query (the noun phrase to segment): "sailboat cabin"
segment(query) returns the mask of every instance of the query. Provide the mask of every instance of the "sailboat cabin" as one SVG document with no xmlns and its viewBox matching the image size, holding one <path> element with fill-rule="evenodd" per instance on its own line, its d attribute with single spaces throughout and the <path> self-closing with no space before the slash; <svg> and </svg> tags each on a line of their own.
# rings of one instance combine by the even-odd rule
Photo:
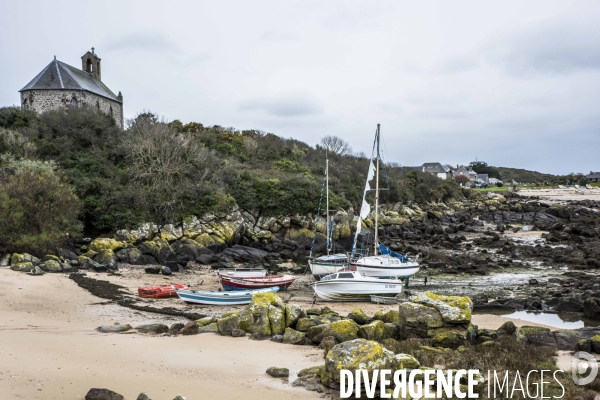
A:
<svg viewBox="0 0 600 400">
<path fill-rule="evenodd" d="M 20 91 L 22 109 L 34 110 L 40 113 L 62 107 L 73 108 L 88 106 L 113 117 L 117 125 L 123 129 L 123 97 L 121 93 L 116 95 L 101 81 L 101 59 L 92 49 L 81 57 L 82 65 L 81 70 L 54 58 L 47 66 L 24 87 Z"/>
</svg>

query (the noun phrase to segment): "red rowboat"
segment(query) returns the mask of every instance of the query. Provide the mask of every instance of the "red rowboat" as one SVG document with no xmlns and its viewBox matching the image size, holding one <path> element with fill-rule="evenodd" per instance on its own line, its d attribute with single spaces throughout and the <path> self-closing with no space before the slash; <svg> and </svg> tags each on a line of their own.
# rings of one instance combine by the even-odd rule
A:
<svg viewBox="0 0 600 400">
<path fill-rule="evenodd" d="M 159 299 L 160 298 L 177 297 L 176 289 L 188 289 L 187 285 L 179 284 L 164 286 L 146 287 L 142 287 L 138 288 L 138 293 L 139 297 Z"/>
<path fill-rule="evenodd" d="M 226 291 L 237 290 L 261 289 L 265 288 L 278 287 L 281 291 L 285 290 L 293 283 L 296 278 L 291 275 L 277 275 L 275 276 L 271 276 L 255 278 L 244 278 L 224 276 L 220 276 L 222 286 Z"/>
</svg>

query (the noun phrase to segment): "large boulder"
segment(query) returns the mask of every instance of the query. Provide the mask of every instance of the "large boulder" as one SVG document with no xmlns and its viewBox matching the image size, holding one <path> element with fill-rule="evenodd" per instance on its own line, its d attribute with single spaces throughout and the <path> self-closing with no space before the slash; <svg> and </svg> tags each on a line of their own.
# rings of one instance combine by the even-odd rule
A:
<svg viewBox="0 0 600 400">
<path fill-rule="evenodd" d="M 160 228 L 160 234 L 159 232 L 160 237 L 163 241 L 170 242 L 180 239 L 183 235 L 182 227 L 171 224 L 166 224 Z"/>
<path fill-rule="evenodd" d="M 62 272 L 63 270 L 61 263 L 55 260 L 48 260 L 39 265 L 41 266 L 40 267 L 43 271 L 48 272 Z"/>
<path fill-rule="evenodd" d="M 359 326 L 358 331 L 358 336 L 361 338 L 374 341 L 381 342 L 385 339 L 387 339 L 386 334 L 386 324 L 382 321 L 377 320 L 365 325 Z"/>
<path fill-rule="evenodd" d="M 394 354 L 376 342 L 363 339 L 357 339 L 344 342 L 333 347 L 328 353 L 325 359 L 325 366 L 322 375 L 322 383 L 330 388 L 339 389 L 340 385 L 340 370 L 350 370 L 352 371 L 360 369 L 367 370 L 370 376 L 374 370 L 387 369 L 391 369 L 394 365 Z"/>
<path fill-rule="evenodd" d="M 435 308 L 411 302 L 405 302 L 399 305 L 399 322 L 401 337 L 405 339 L 415 337 L 422 338 L 426 338 L 431 336 L 436 328 L 440 328 L 444 326 L 444 322 L 442 316 Z"/>
<path fill-rule="evenodd" d="M 5 267 L 10 265 L 11 254 L 5 254 L 4 255 L 0 255 L 0 267 Z"/>
<path fill-rule="evenodd" d="M 279 296 L 273 293 L 258 293 L 253 296 L 250 304 L 243 309 L 239 314 L 240 320 L 240 328 L 249 333 L 256 339 L 265 339 L 275 335 L 283 335 L 285 331 L 286 325 L 285 304 Z"/>
<path fill-rule="evenodd" d="M 184 335 L 194 335 L 199 333 L 199 326 L 196 321 L 192 321 L 188 323 L 179 331 L 179 334 Z"/>
<path fill-rule="evenodd" d="M 95 261 L 100 264 L 105 265 L 109 268 L 112 269 L 118 269 L 117 259 L 115 255 L 112 250 L 108 249 L 104 250 L 100 250 L 96 256 L 94 257 L 94 261 Z"/>
<path fill-rule="evenodd" d="M 600 305 L 599 305 L 597 300 L 593 298 L 588 298 L 584 301 L 583 306 L 583 312 L 585 317 L 596 320 L 600 320 Z"/>
<path fill-rule="evenodd" d="M 125 398 L 119 394 L 108 389 L 92 388 L 88 392 L 85 396 L 85 400 L 122 400 Z"/>
<path fill-rule="evenodd" d="M 226 248 L 222 253 L 223 254 L 229 256 L 235 260 L 235 261 L 240 262 L 260 264 L 265 262 L 265 258 L 268 256 L 268 252 L 263 250 L 251 247 L 237 245 L 230 248 Z"/>
<path fill-rule="evenodd" d="M 215 323 L 210 323 L 206 325 L 202 326 L 199 327 L 199 333 L 220 333 L 217 322 L 213 322 Z M 233 329 L 232 332 L 233 334 Z"/>
<path fill-rule="evenodd" d="M 29 262 L 33 264 L 35 267 L 35 265 L 39 265 L 41 262 L 38 258 L 27 253 L 13 253 L 11 257 L 10 258 L 10 265 L 13 266 L 20 263 L 25 263 Z"/>
<path fill-rule="evenodd" d="M 364 312 L 363 310 L 359 308 L 354 308 L 356 309 L 353 309 L 349 316 L 350 318 L 360 325 L 363 325 L 368 323 L 370 319 L 369 318 Z"/>
<path fill-rule="evenodd" d="M 283 337 L 282 343 L 289 344 L 302 344 L 304 341 L 305 333 L 297 331 L 291 328 L 286 328 Z"/>
<path fill-rule="evenodd" d="M 317 344 L 325 337 L 330 336 L 334 337 L 337 343 L 353 340 L 358 338 L 358 325 L 352 320 L 340 320 L 342 321 L 337 321 L 330 324 L 319 325 L 311 328 L 307 331 L 306 336 L 312 341 Z"/>
<path fill-rule="evenodd" d="M 128 247 L 115 252 L 115 255 L 118 259 L 121 262 L 134 265 L 143 265 L 156 263 L 156 260 L 151 256 L 142 254 L 138 248 L 134 247 Z"/>
<path fill-rule="evenodd" d="M 420 364 L 418 360 L 409 354 L 399 353 L 394 356 L 392 363 L 392 369 L 396 370 L 411 369 L 415 369 L 420 368 Z"/>
<path fill-rule="evenodd" d="M 431 307 L 435 308 L 441 315 L 444 322 L 460 324 L 461 323 L 470 323 L 473 306 L 471 299 L 467 296 L 447 296 L 439 295 L 429 292 L 424 292 L 410 297 L 409 301 Z"/>
<path fill-rule="evenodd" d="M 232 336 L 234 330 L 240 329 L 240 319 L 237 313 L 232 313 L 221 318 L 221 319 L 217 320 L 217 324 L 219 332 L 223 335 Z"/>
<path fill-rule="evenodd" d="M 143 254 L 146 254 L 151 256 L 159 262 L 157 263 L 163 264 L 168 260 L 166 259 L 175 255 L 175 254 L 172 248 L 169 243 L 157 237 L 151 241 L 145 241 L 137 245 L 138 250 Z"/>
<path fill-rule="evenodd" d="M 88 245 L 88 249 L 95 252 L 99 252 L 103 250 L 109 250 L 114 252 L 123 248 L 126 246 L 126 243 L 118 241 L 114 239 L 110 238 L 96 238 Z"/>
<path fill-rule="evenodd" d="M 516 338 L 520 341 L 532 345 L 546 346 L 556 348 L 558 348 L 557 342 L 553 334 L 549 328 L 529 326 L 523 326 L 516 329 Z"/>
<path fill-rule="evenodd" d="M 295 328 L 297 323 L 299 319 L 305 317 L 305 313 L 300 306 L 293 304 L 287 304 L 285 308 L 286 320 L 286 324 L 285 322 L 286 327 Z"/>
<path fill-rule="evenodd" d="M 584 327 L 586 328 L 574 329 L 564 329 L 553 331 L 553 334 L 557 344 L 559 350 L 577 351 L 578 347 L 577 348 L 578 343 L 582 340 L 589 339 L 597 335 L 600 335 L 600 328 L 594 327 Z"/>
<path fill-rule="evenodd" d="M 29 272 L 33 270 L 35 265 L 31 262 L 19 262 L 11 265 L 11 269 L 16 271 L 23 272 Z"/>
</svg>

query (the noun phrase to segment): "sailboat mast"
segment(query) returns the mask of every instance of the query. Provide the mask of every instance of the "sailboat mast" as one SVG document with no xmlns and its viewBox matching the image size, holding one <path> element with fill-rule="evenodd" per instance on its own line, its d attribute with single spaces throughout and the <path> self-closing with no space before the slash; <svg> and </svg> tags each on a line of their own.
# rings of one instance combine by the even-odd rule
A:
<svg viewBox="0 0 600 400">
<path fill-rule="evenodd" d="M 328 186 L 329 188 L 328 167 L 328 158 L 326 158 L 326 217 L 327 215 L 326 220 L 327 227 L 326 225 L 327 243 L 326 241 L 327 247 L 327 253 L 329 256 L 330 250 L 330 224 L 329 217 L 330 219 L 329 210 L 329 191 Z"/>
<path fill-rule="evenodd" d="M 375 173 L 376 179 L 375 206 L 375 221 L 374 244 L 374 256 L 378 255 L 378 218 L 379 196 L 379 166 L 380 160 L 379 156 L 380 138 L 380 124 L 377 124 L 376 143 L 376 175 Z"/>
</svg>

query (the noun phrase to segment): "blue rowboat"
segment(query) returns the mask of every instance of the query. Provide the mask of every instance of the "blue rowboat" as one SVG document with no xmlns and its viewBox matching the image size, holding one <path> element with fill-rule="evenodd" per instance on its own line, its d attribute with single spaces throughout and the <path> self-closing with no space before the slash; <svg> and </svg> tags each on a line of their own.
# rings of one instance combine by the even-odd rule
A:
<svg viewBox="0 0 600 400">
<path fill-rule="evenodd" d="M 240 305 L 249 304 L 254 294 L 261 293 L 273 293 L 278 291 L 279 287 L 269 288 L 243 291 L 227 292 L 204 292 L 189 290 L 176 290 L 177 295 L 179 298 L 187 303 L 210 305 Z"/>
</svg>

